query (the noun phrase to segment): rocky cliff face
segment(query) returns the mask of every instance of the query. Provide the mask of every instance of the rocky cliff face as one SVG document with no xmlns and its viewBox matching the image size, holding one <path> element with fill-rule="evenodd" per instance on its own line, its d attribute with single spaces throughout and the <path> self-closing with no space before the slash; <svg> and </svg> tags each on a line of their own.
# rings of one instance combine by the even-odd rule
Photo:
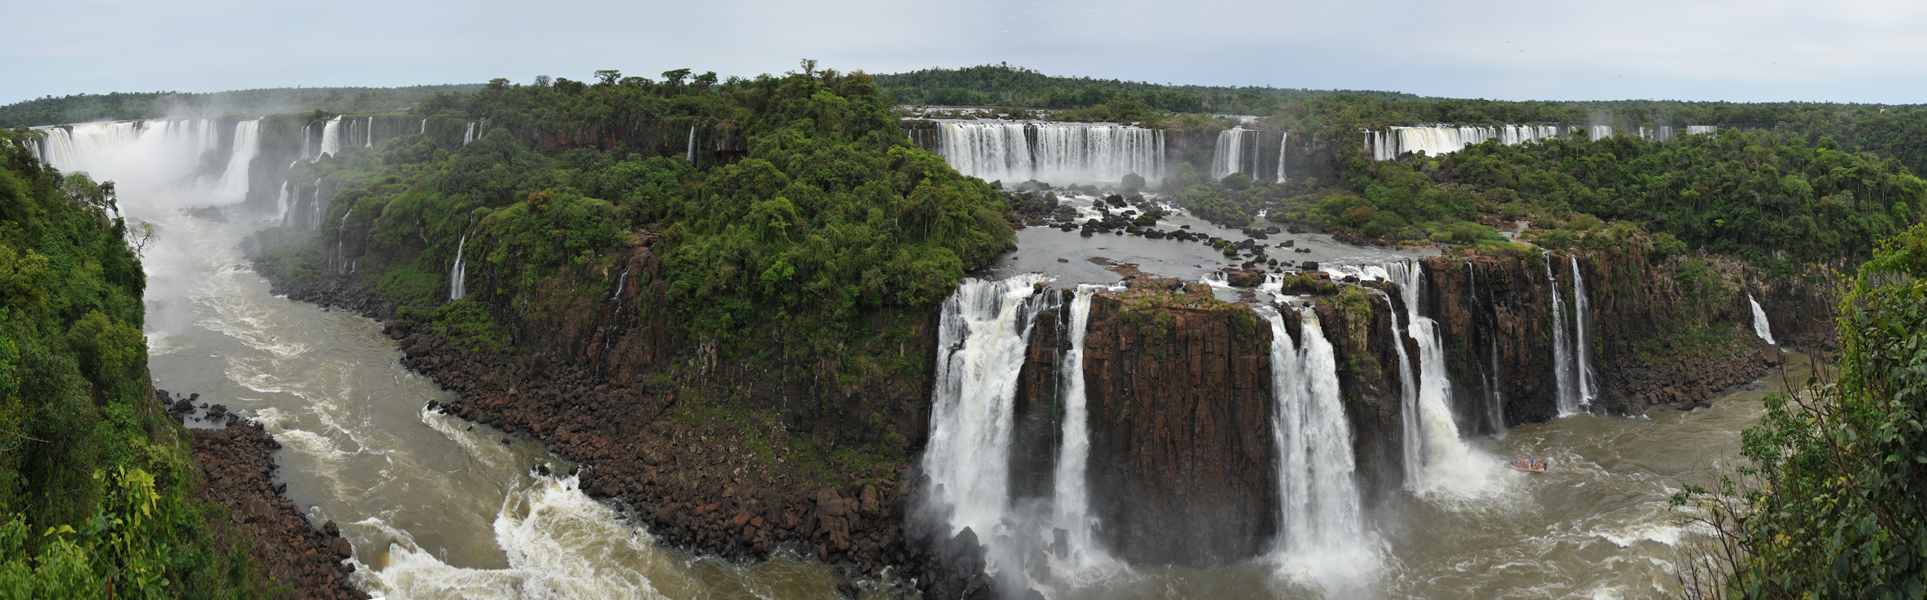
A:
<svg viewBox="0 0 1927 600">
<path fill-rule="evenodd" d="M 1277 530 L 1276 442 L 1272 430 L 1270 332 L 1249 308 L 1212 301 L 1208 290 L 1196 289 L 1184 296 L 1152 288 L 1094 298 L 1086 340 L 1084 368 L 1091 433 L 1089 472 L 1094 512 L 1104 525 L 1099 537 L 1114 553 L 1136 564 L 1210 565 L 1256 556 Z"/>
<path fill-rule="evenodd" d="M 1436 318 L 1444 332 L 1456 414 L 1462 431 L 1488 433 L 1499 430 L 1489 407 L 1498 403 L 1505 428 L 1548 420 L 1557 414 L 1551 302 L 1556 293 L 1567 310 L 1567 332 L 1571 336 L 1574 301 L 1572 261 L 1577 259 L 1589 299 L 1588 351 L 1597 377 L 1597 397 L 1590 408 L 1614 414 L 1639 414 L 1656 405 L 1694 406 L 1732 386 L 1755 379 L 1783 360 L 1780 350 L 1754 336 L 1745 283 L 1754 271 L 1732 259 L 1674 257 L 1661 264 L 1649 263 L 1649 248 L 1635 243 L 1627 247 L 1578 255 L 1441 257 L 1426 260 L 1421 311 Z M 1831 324 L 1792 315 L 1827 303 L 1820 293 L 1824 285 L 1781 279 L 1762 294 L 1781 344 L 1821 347 L 1833 334 Z M 1549 261 L 1554 281 L 1546 280 Z M 1787 337 L 1778 336 L 1784 321 Z"/>
</svg>

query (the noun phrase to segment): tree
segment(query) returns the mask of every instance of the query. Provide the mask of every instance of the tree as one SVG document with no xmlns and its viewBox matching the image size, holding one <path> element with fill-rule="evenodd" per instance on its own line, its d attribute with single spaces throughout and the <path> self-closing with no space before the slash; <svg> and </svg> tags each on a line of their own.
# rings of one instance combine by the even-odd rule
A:
<svg viewBox="0 0 1927 600">
<path fill-rule="evenodd" d="M 621 77 L 621 73 L 617 70 L 606 69 L 604 70 L 598 70 L 593 73 L 597 77 L 601 85 L 614 85 Z"/>
<path fill-rule="evenodd" d="M 683 85 L 684 81 L 691 73 L 691 69 L 684 68 L 662 72 L 661 74 L 665 82 L 673 86 L 679 86 Z"/>
<path fill-rule="evenodd" d="M 551 77 L 547 75 L 537 75 L 534 80 L 534 85 L 537 87 L 549 87 L 552 81 Z"/>
</svg>

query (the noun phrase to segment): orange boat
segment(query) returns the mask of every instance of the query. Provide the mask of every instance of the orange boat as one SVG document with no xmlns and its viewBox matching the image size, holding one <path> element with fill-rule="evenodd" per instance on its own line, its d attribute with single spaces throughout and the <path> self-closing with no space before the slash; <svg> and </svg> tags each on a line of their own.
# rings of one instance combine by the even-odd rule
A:
<svg viewBox="0 0 1927 600">
<path fill-rule="evenodd" d="M 1540 473 L 1545 472 L 1547 460 L 1542 459 L 1530 459 L 1526 460 L 1513 460 L 1508 463 L 1510 467 L 1516 470 L 1527 472 Z"/>
</svg>

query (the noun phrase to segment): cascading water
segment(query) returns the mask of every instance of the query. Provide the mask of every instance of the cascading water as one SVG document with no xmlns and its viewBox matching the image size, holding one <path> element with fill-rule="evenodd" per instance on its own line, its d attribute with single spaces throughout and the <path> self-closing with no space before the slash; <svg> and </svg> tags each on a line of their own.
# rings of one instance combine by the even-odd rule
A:
<svg viewBox="0 0 1927 600">
<path fill-rule="evenodd" d="M 1256 143 L 1259 131 L 1235 127 L 1221 132 L 1218 136 L 1214 150 L 1211 177 L 1215 179 L 1221 179 L 1235 172 L 1245 172 L 1248 176 L 1256 173 L 1257 152 Z M 1246 145 L 1253 146 L 1247 151 Z"/>
<path fill-rule="evenodd" d="M 1588 296 L 1576 255 L 1570 261 L 1574 292 L 1574 308 L 1575 342 L 1573 352 L 1579 405 L 1588 407 L 1597 396 L 1596 376 L 1590 360 L 1590 349 L 1588 341 L 1591 328 L 1591 319 Z"/>
<path fill-rule="evenodd" d="M 1769 344 L 1778 345 L 1770 330 L 1770 323 L 1761 305 L 1754 298 L 1749 291 L 1748 298 L 1753 318 L 1753 326 L 1757 336 Z"/>
<path fill-rule="evenodd" d="M 965 279 L 942 307 L 937 347 L 945 351 L 938 363 L 930 417 L 931 435 L 922 462 L 930 483 L 929 497 L 939 506 L 948 505 L 951 534 L 970 527 L 981 540 L 989 540 L 1007 525 L 1009 514 L 1009 453 L 1014 423 L 1013 410 L 1019 372 L 1042 297 L 1034 293 L 1043 276 L 1029 273 L 1000 281 Z"/>
<path fill-rule="evenodd" d="M 312 231 L 319 231 L 319 226 L 321 221 L 322 201 L 322 178 L 317 178 L 314 183 L 315 192 L 311 200 L 309 225 L 308 229 Z"/>
<path fill-rule="evenodd" d="M 689 130 L 686 145 L 686 155 L 685 162 L 692 164 L 695 160 L 696 147 L 695 146 L 695 126 L 692 125 Z"/>
<path fill-rule="evenodd" d="M 1288 155 L 1288 151 L 1289 131 L 1282 132 L 1279 150 L 1275 181 L 1278 183 L 1283 183 L 1287 181 L 1286 165 L 1286 159 Z"/>
<path fill-rule="evenodd" d="M 1718 127 L 1716 126 L 1686 126 L 1686 134 L 1691 135 L 1713 134 L 1717 133 Z"/>
<path fill-rule="evenodd" d="M 1615 128 L 1611 125 L 1592 125 L 1589 130 L 1590 139 L 1595 140 L 1600 140 L 1610 138 L 1615 135 Z"/>
<path fill-rule="evenodd" d="M 1282 316 L 1273 310 L 1267 315 L 1273 333 L 1272 358 L 1273 427 L 1279 456 L 1280 528 L 1273 555 L 1282 567 L 1307 568 L 1329 594 L 1360 584 L 1360 571 L 1370 571 L 1377 561 L 1363 543 L 1365 536 L 1357 486 L 1350 428 L 1340 392 L 1333 347 L 1325 337 L 1314 310 L 1299 307 L 1301 343 L 1295 343 Z"/>
<path fill-rule="evenodd" d="M 465 265 L 463 256 L 467 234 L 465 233 L 458 243 L 458 252 L 451 270 L 449 298 L 451 302 L 462 299 L 465 295 Z"/>
<path fill-rule="evenodd" d="M 1417 411 L 1405 413 L 1406 431 L 1418 430 L 1422 434 L 1424 467 L 1417 480 L 1407 480 L 1411 489 L 1422 491 L 1450 490 L 1459 492 L 1474 491 L 1483 487 L 1490 474 L 1490 460 L 1480 456 L 1460 438 L 1458 428 L 1451 411 L 1451 385 L 1442 341 L 1435 321 L 1421 313 L 1423 264 L 1418 261 L 1409 261 L 1403 264 L 1389 264 L 1384 266 L 1390 280 L 1399 285 L 1408 316 L 1406 331 L 1419 347 Z M 1409 424 L 1414 420 L 1418 421 L 1417 427 Z"/>
<path fill-rule="evenodd" d="M 1504 125 L 1495 127 L 1458 127 L 1436 126 L 1414 127 L 1393 127 L 1383 130 L 1365 132 L 1367 149 L 1371 151 L 1375 160 L 1392 160 L 1405 153 L 1422 151 L 1431 156 L 1459 151 L 1470 145 L 1494 139 L 1506 145 L 1515 145 L 1527 142 L 1560 138 L 1566 134 L 1566 127 L 1545 125 Z"/>
<path fill-rule="evenodd" d="M 470 121 L 466 126 L 462 143 L 464 146 L 472 142 L 475 138 L 476 123 Z"/>
<path fill-rule="evenodd" d="M 258 153 L 260 144 L 259 133 L 260 119 L 239 122 L 235 126 L 231 153 L 224 172 L 214 187 L 213 194 L 217 200 L 238 201 L 245 199 L 249 189 L 249 166 Z"/>
<path fill-rule="evenodd" d="M 284 184 L 281 188 L 277 200 L 277 221 L 280 225 L 285 226 L 290 207 L 290 199 L 292 188 L 292 182 L 284 180 Z"/>
<path fill-rule="evenodd" d="M 1405 330 L 1401 328 L 1398 313 L 1389 295 L 1377 289 L 1369 289 L 1386 302 L 1393 334 L 1392 343 L 1399 360 L 1400 395 L 1401 411 L 1401 456 L 1406 487 L 1416 489 L 1422 480 L 1424 463 L 1423 454 L 1424 448 L 1418 417 L 1418 383 L 1415 379 L 1410 359 L 1402 341 L 1405 337 Z"/>
<path fill-rule="evenodd" d="M 422 134 L 425 135 L 425 131 L 426 123 L 428 119 L 425 118 L 421 120 L 420 127 L 418 134 Z"/>
<path fill-rule="evenodd" d="M 335 272 L 339 274 L 347 274 L 349 268 L 344 254 L 345 244 L 345 227 L 353 211 L 353 207 L 350 207 L 344 214 L 340 223 L 337 229 L 337 250 L 333 261 Z"/>
<path fill-rule="evenodd" d="M 1563 299 L 1552 268 L 1552 255 L 1548 252 L 1543 252 L 1553 309 L 1552 316 L 1553 343 L 1557 407 L 1560 416 L 1572 415 L 1578 412 L 1580 402 L 1573 370 L 1573 361 L 1566 333 L 1566 322 Z"/>
<path fill-rule="evenodd" d="M 1164 177 L 1164 137 L 1162 131 L 1132 126 L 1064 123 L 986 122 L 942 122 L 939 129 L 938 152 L 954 168 L 963 174 L 989 180 L 1019 182 L 1035 179 L 1054 182 L 1075 181 L 1120 181 L 1126 174 L 1136 174 L 1152 182 Z"/>
<path fill-rule="evenodd" d="M 339 153 L 342 144 L 340 127 L 341 123 L 341 116 L 336 116 L 324 125 L 319 149 L 313 159 L 317 161 L 324 156 L 330 156 Z"/>
<path fill-rule="evenodd" d="M 1064 557 L 1066 566 L 1073 575 L 1114 563 L 1093 541 L 1093 528 L 1097 525 L 1091 516 L 1087 469 L 1090 445 L 1083 363 L 1084 349 L 1092 299 L 1101 286 L 1079 285 L 1070 306 L 1070 348 L 1062 362 L 1062 401 L 1064 409 L 1061 444 L 1054 479 L 1054 520 L 1056 528 L 1066 530 L 1068 546 Z"/>
<path fill-rule="evenodd" d="M 300 153 L 299 160 L 311 160 L 312 148 L 311 125 L 303 124 L 300 135 L 301 139 Z"/>
<path fill-rule="evenodd" d="M 374 132 L 374 117 L 370 116 L 367 120 L 365 128 L 365 140 L 364 147 L 372 148 Z"/>
</svg>

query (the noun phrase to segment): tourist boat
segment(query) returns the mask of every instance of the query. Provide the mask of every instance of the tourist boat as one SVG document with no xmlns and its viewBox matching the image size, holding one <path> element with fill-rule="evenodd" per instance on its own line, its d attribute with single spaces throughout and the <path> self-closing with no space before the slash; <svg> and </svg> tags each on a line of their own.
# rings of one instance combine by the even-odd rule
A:
<svg viewBox="0 0 1927 600">
<path fill-rule="evenodd" d="M 1542 459 L 1530 459 L 1526 460 L 1515 460 L 1509 461 L 1508 465 L 1515 470 L 1537 473 L 1541 473 L 1545 472 L 1547 460 Z"/>
</svg>

